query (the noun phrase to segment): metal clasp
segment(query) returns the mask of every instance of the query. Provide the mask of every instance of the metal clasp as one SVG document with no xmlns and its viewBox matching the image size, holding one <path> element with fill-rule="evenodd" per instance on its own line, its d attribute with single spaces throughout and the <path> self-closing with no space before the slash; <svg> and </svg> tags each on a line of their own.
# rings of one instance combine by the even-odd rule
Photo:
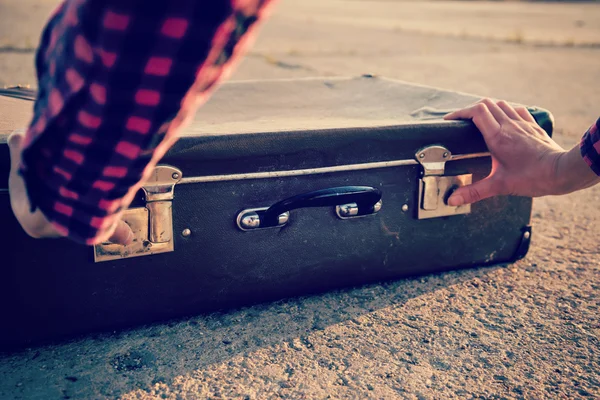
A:
<svg viewBox="0 0 600 400">
<path fill-rule="evenodd" d="M 373 207 L 373 214 L 367 214 L 359 215 L 359 208 L 357 203 L 350 203 L 336 206 L 335 211 L 338 218 L 343 219 L 360 218 L 377 213 L 381 210 L 382 206 L 382 202 L 380 199 Z"/>
<path fill-rule="evenodd" d="M 284 226 L 289 222 L 290 212 L 285 212 L 277 216 L 277 224 L 273 226 L 261 227 L 261 215 L 270 208 L 268 207 L 263 207 L 261 208 L 257 208 L 247 209 L 240 212 L 236 218 L 236 222 L 239 229 L 243 231 L 250 231 L 263 229 L 276 228 L 280 228 Z"/>
<path fill-rule="evenodd" d="M 423 167 L 423 175 L 419 182 L 419 196 L 418 219 L 424 219 L 464 214 L 471 213 L 471 208 L 470 204 L 454 207 L 448 205 L 447 200 L 451 194 L 456 188 L 467 185 L 472 184 L 472 174 L 467 174 L 455 176 L 443 176 L 445 172 L 445 163 L 452 159 L 452 154 L 448 149 L 442 146 L 435 145 L 424 148 L 417 152 L 415 156 L 417 160 Z"/>
<path fill-rule="evenodd" d="M 133 242 L 126 246 L 110 243 L 104 243 L 94 246 L 94 254 L 95 262 L 100 262 L 118 259 L 150 255 L 174 251 L 172 204 L 174 196 L 174 187 L 182 179 L 182 173 L 179 169 L 169 166 L 157 166 L 151 177 L 142 188 L 145 192 L 146 206 L 126 210 L 123 215 L 123 219 L 131 228 L 134 234 Z"/>
</svg>

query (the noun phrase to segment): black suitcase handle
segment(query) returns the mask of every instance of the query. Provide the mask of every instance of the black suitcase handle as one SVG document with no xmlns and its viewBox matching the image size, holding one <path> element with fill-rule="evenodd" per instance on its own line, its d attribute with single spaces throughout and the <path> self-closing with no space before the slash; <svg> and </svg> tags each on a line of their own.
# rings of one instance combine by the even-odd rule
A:
<svg viewBox="0 0 600 400">
<path fill-rule="evenodd" d="M 381 200 L 382 194 L 380 190 L 372 187 L 360 186 L 343 186 L 313 191 L 288 198 L 278 202 L 267 208 L 253 209 L 244 210 L 238 214 L 237 223 L 242 230 L 259 229 L 283 226 L 287 221 L 289 211 L 301 208 L 350 206 L 351 210 L 347 211 L 351 217 L 358 217 L 378 212 L 381 206 Z M 343 218 L 340 214 L 338 209 L 338 215 Z"/>
<path fill-rule="evenodd" d="M 300 208 L 323 207 L 332 207 L 349 203 L 356 203 L 358 207 L 358 215 L 364 215 L 373 213 L 375 205 L 381 200 L 382 193 L 377 189 L 372 187 L 354 186 L 343 186 L 314 191 L 291 197 L 274 204 L 266 210 L 262 218 L 261 225 L 264 227 L 277 225 L 279 215 L 285 212 Z"/>
</svg>

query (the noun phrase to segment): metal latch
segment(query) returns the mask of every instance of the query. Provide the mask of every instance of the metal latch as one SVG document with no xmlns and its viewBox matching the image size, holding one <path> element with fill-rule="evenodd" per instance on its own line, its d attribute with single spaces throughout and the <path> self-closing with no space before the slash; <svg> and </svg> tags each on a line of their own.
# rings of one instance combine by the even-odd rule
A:
<svg viewBox="0 0 600 400">
<path fill-rule="evenodd" d="M 470 204 L 454 207 L 447 205 L 447 199 L 456 188 L 467 185 L 472 184 L 472 174 L 467 174 L 455 176 L 444 176 L 445 170 L 445 163 L 452 159 L 452 153 L 445 147 L 436 145 L 427 147 L 422 149 L 416 153 L 416 158 L 423 168 L 423 175 L 419 182 L 419 196 L 418 219 L 424 219 L 464 214 L 470 213 L 471 209 Z"/>
<path fill-rule="evenodd" d="M 169 166 L 157 166 L 151 177 L 142 188 L 145 192 L 146 206 L 128 209 L 123 213 L 123 219 L 131 228 L 134 234 L 133 242 L 126 246 L 110 243 L 104 243 L 94 246 L 94 257 L 96 262 L 150 255 L 174 251 L 172 204 L 175 185 L 182 179 L 182 173 L 179 169 Z"/>
</svg>

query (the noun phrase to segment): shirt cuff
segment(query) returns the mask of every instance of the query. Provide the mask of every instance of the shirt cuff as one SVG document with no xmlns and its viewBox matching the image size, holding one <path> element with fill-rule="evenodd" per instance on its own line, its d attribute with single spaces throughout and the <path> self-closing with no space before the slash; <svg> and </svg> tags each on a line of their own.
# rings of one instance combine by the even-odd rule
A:
<svg viewBox="0 0 600 400">
<path fill-rule="evenodd" d="M 600 117 L 586 132 L 583 136 L 580 143 L 580 152 L 583 159 L 590 167 L 596 175 L 600 176 Z"/>
</svg>

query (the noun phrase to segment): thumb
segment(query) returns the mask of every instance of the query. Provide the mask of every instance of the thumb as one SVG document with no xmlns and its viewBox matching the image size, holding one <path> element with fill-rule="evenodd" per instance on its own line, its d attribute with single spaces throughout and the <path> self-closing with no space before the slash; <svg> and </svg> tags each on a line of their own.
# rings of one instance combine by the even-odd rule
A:
<svg viewBox="0 0 600 400">
<path fill-rule="evenodd" d="M 9 147 L 11 162 L 11 170 L 15 171 L 18 169 L 21 159 L 21 153 L 20 155 L 22 140 L 23 142 L 23 134 L 19 132 L 13 132 L 9 137 L 7 143 Z"/>
<path fill-rule="evenodd" d="M 116 227 L 112 235 L 108 240 L 112 243 L 126 245 L 132 243 L 134 236 L 133 232 L 131 228 L 128 224 L 121 220 L 119 220 L 116 225 Z"/>
<path fill-rule="evenodd" d="M 488 177 L 473 184 L 461 187 L 455 190 L 448 199 L 448 205 L 455 207 L 467 204 L 471 204 L 496 195 L 500 194 L 495 190 L 496 186 L 493 178 Z"/>
</svg>

